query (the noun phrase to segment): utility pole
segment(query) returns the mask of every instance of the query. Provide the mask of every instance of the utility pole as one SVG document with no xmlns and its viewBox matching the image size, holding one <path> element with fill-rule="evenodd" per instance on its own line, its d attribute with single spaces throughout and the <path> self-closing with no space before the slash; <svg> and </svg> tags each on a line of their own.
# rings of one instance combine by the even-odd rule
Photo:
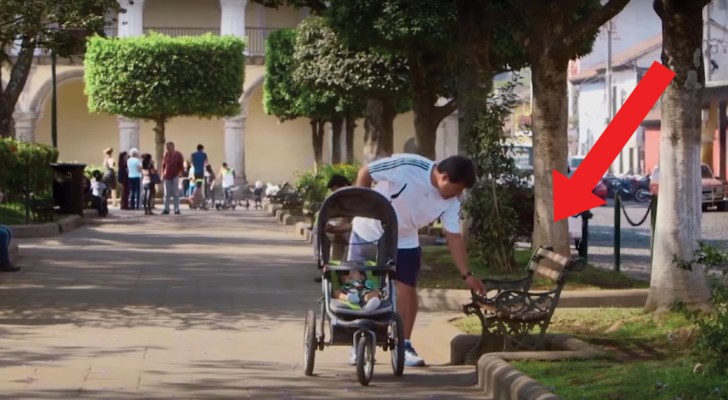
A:
<svg viewBox="0 0 728 400">
<path fill-rule="evenodd" d="M 711 31 L 710 27 L 711 15 L 711 10 L 712 4 L 709 3 L 704 9 L 704 27 L 703 25 L 705 46 L 704 55 L 705 81 L 707 82 L 711 81 L 712 75 L 712 60 Z"/>
<path fill-rule="evenodd" d="M 607 24 L 607 58 L 605 75 L 606 87 L 606 92 L 607 112 L 605 126 L 610 123 L 614 115 L 612 89 L 612 45 L 613 23 L 610 19 Z M 611 164 L 609 168 L 610 173 L 613 172 L 613 168 Z M 620 153 L 620 160 L 621 158 L 621 151 Z"/>
</svg>

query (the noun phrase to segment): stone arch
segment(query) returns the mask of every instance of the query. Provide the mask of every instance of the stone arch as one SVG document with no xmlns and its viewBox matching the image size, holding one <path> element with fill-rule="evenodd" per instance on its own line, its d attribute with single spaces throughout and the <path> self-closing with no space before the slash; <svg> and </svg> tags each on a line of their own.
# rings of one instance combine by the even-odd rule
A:
<svg viewBox="0 0 728 400">
<path fill-rule="evenodd" d="M 256 90 L 262 87 L 265 78 L 265 74 L 258 77 L 245 89 L 243 94 L 241 98 L 241 102 L 243 115 L 247 115 L 247 111 L 249 102 L 252 95 Z"/>
<path fill-rule="evenodd" d="M 40 87 L 33 96 L 33 97 L 30 103 L 30 110 L 34 112 L 41 113 L 43 104 L 48 95 L 51 93 L 53 84 L 52 77 L 49 77 Z M 71 68 L 58 71 L 56 75 L 56 82 L 57 86 L 64 82 L 78 78 L 83 78 L 84 74 L 84 69 L 82 68 Z"/>
</svg>

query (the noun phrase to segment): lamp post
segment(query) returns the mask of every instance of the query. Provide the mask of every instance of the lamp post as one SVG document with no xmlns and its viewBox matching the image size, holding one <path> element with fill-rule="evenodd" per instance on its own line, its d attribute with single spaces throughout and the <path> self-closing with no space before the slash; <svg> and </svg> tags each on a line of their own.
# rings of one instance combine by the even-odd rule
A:
<svg viewBox="0 0 728 400">
<path fill-rule="evenodd" d="M 56 70 L 57 58 L 55 50 L 51 48 L 51 62 L 52 84 L 52 91 L 51 114 L 51 134 L 52 144 L 54 148 L 58 148 L 57 137 L 57 79 Z"/>
</svg>

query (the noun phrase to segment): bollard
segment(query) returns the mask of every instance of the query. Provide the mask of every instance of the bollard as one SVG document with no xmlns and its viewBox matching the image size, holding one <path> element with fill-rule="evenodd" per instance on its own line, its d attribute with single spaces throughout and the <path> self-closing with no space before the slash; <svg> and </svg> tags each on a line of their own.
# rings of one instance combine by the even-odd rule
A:
<svg viewBox="0 0 728 400">
<path fill-rule="evenodd" d="M 621 241 L 621 199 L 619 195 L 615 193 L 614 212 L 614 264 L 614 270 L 618 272 L 620 271 L 620 267 L 621 257 L 620 253 Z"/>
<path fill-rule="evenodd" d="M 657 205 L 658 199 L 656 193 L 651 196 L 650 208 L 651 230 L 651 235 L 650 258 L 650 262 L 649 271 L 651 272 L 653 253 L 654 242 L 655 232 L 656 221 Z"/>
<path fill-rule="evenodd" d="M 588 239 L 589 233 L 588 229 L 589 219 L 593 218 L 593 213 L 589 210 L 580 213 L 582 220 L 582 238 L 579 245 L 578 251 L 579 257 L 583 258 L 585 262 L 588 262 Z"/>
</svg>

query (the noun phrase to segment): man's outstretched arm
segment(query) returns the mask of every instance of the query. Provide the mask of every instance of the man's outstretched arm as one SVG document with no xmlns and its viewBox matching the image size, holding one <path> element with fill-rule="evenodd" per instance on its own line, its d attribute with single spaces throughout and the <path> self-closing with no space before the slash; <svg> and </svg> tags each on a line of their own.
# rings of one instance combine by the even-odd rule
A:
<svg viewBox="0 0 728 400">
<path fill-rule="evenodd" d="M 473 275 L 468 268 L 467 251 L 463 236 L 459 233 L 452 233 L 445 230 L 444 232 L 453 262 L 463 278 L 466 284 L 469 288 L 477 293 L 484 293 L 484 287 L 481 280 Z"/>
</svg>

